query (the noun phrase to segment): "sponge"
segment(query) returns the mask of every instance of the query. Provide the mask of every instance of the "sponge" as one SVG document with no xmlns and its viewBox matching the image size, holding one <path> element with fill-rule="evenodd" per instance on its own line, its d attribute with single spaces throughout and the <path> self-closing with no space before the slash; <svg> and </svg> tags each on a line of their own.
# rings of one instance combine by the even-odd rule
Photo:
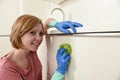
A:
<svg viewBox="0 0 120 80">
<path fill-rule="evenodd" d="M 71 45 L 67 43 L 64 43 L 60 45 L 59 48 L 65 48 L 67 53 L 70 55 L 72 53 L 72 49 Z M 67 63 L 70 64 L 70 61 Z"/>
<path fill-rule="evenodd" d="M 72 53 L 72 49 L 70 44 L 66 43 L 64 43 L 60 45 L 59 48 L 65 48 L 67 53 L 70 55 Z"/>
</svg>

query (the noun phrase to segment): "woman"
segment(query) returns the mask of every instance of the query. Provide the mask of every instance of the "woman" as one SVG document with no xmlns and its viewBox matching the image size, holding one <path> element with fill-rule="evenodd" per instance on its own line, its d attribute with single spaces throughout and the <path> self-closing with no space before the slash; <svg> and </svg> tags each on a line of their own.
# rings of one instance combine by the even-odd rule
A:
<svg viewBox="0 0 120 80">
<path fill-rule="evenodd" d="M 19 17 L 18 17 L 16 21 L 14 23 L 12 27 L 11 33 L 10 35 L 10 39 L 13 49 L 0 59 L 0 80 L 42 80 L 42 66 L 40 60 L 38 58 L 37 54 L 37 50 L 43 39 L 44 31 L 45 33 L 48 28 L 45 27 L 53 26 L 57 26 L 57 28 L 61 27 L 61 26 L 63 27 L 65 24 L 68 25 L 68 23 L 60 22 L 62 23 L 55 22 L 55 20 L 53 19 L 48 19 L 44 25 L 45 25 L 44 28 L 40 19 L 34 16 L 30 15 L 23 15 Z M 62 55 L 61 55 L 64 51 L 65 53 L 65 49 L 59 49 L 57 53 L 57 63 L 59 60 L 58 67 L 55 73 L 52 78 L 52 80 L 56 79 L 57 80 L 62 80 L 63 77 L 68 67 L 67 63 L 70 59 L 70 56 L 66 54 Z M 68 28 L 59 28 L 63 31 Z M 75 27 L 77 26 L 72 24 L 74 28 Z M 53 23 L 54 21 L 54 25 Z M 64 65 L 61 65 L 62 64 Z"/>
</svg>

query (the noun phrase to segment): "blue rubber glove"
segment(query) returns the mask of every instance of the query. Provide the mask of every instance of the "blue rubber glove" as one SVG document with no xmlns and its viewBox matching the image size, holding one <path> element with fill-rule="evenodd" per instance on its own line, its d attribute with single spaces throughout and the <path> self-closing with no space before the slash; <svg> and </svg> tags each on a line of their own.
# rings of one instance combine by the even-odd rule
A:
<svg viewBox="0 0 120 80">
<path fill-rule="evenodd" d="M 58 67 L 57 67 L 56 71 L 64 75 L 68 68 L 68 63 L 70 59 L 70 56 L 67 52 L 66 54 L 66 49 L 65 48 L 61 48 L 57 51 L 56 60 L 57 58 L 57 63 Z"/>
<path fill-rule="evenodd" d="M 83 25 L 77 22 L 67 21 L 65 21 L 59 22 L 53 19 L 52 18 L 48 24 L 47 24 L 49 28 L 53 28 L 54 27 L 58 29 L 58 30 L 67 34 L 72 33 L 68 30 L 67 29 L 71 28 L 74 33 L 76 33 L 76 27 L 83 27 Z"/>
<path fill-rule="evenodd" d="M 72 33 L 68 30 L 67 29 L 71 28 L 74 33 L 76 33 L 76 27 L 83 27 L 83 25 L 77 22 L 65 21 L 61 22 L 57 22 L 55 25 L 55 26 L 58 30 L 67 34 Z"/>
</svg>

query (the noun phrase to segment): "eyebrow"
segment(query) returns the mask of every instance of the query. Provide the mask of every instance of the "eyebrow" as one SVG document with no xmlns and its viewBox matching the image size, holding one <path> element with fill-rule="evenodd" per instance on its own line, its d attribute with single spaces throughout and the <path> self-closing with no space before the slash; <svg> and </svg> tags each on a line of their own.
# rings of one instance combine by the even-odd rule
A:
<svg viewBox="0 0 120 80">
<path fill-rule="evenodd" d="M 36 29 L 32 29 L 29 31 L 39 31 Z M 43 29 L 42 31 L 41 29 L 40 32 L 44 33 Z"/>
</svg>

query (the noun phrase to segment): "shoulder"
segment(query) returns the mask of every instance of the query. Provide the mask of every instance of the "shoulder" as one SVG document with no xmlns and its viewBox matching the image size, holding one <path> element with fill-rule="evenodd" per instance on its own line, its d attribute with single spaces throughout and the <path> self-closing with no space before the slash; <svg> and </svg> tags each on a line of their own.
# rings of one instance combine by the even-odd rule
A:
<svg viewBox="0 0 120 80">
<path fill-rule="evenodd" d="M 7 60 L 5 56 L 4 56 L 0 58 L 0 68 L 6 67 L 9 63 L 9 61 Z"/>
<path fill-rule="evenodd" d="M 9 60 L 5 57 L 1 57 L 0 60 L 0 73 L 2 69 L 3 70 L 6 71 L 7 69 L 7 71 L 11 70 L 14 71 L 12 70 L 17 71 L 17 69 L 18 69 L 16 65 L 14 64 Z"/>
<path fill-rule="evenodd" d="M 20 80 L 21 78 L 21 77 L 17 68 L 7 60 L 4 58 L 0 58 L 0 80 Z"/>
</svg>

